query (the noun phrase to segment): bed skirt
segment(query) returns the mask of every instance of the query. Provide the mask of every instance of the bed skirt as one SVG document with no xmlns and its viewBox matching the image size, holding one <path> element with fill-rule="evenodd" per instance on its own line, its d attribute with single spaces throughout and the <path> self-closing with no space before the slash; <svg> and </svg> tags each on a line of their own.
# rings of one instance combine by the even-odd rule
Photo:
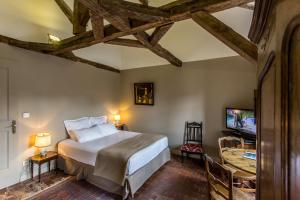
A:
<svg viewBox="0 0 300 200">
<path fill-rule="evenodd" d="M 119 185 L 109 180 L 93 175 L 94 167 L 90 165 L 83 163 L 77 161 L 68 157 L 60 155 L 58 162 L 58 167 L 66 173 L 72 175 L 76 176 L 77 180 L 85 180 L 94 185 L 108 192 L 120 195 L 126 200 L 129 196 L 133 198 L 135 193 L 157 170 L 167 162 L 170 161 L 170 151 L 168 147 L 157 156 L 147 164 L 132 174 L 126 177 L 126 181 L 124 186 Z"/>
</svg>

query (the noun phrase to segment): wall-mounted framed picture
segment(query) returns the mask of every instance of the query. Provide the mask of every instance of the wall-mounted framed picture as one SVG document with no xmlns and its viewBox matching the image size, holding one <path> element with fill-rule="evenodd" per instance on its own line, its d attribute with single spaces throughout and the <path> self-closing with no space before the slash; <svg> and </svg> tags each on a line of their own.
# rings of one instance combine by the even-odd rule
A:
<svg viewBox="0 0 300 200">
<path fill-rule="evenodd" d="M 148 105 L 153 106 L 154 104 L 154 84 L 152 83 L 134 83 L 135 102 L 136 105 Z"/>
</svg>

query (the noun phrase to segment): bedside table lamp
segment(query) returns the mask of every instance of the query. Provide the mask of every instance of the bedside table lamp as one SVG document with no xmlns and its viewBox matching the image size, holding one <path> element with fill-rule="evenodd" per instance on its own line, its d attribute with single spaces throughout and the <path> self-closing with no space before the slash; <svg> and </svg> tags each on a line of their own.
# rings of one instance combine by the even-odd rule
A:
<svg viewBox="0 0 300 200">
<path fill-rule="evenodd" d="M 116 115 L 114 115 L 115 125 L 119 125 L 121 118 L 122 117 L 118 114 Z"/>
<path fill-rule="evenodd" d="M 35 140 L 35 147 L 39 148 L 41 149 L 40 154 L 41 157 L 46 157 L 47 153 L 46 149 L 45 148 L 51 145 L 51 135 L 48 133 L 40 133 L 36 135 Z"/>
</svg>

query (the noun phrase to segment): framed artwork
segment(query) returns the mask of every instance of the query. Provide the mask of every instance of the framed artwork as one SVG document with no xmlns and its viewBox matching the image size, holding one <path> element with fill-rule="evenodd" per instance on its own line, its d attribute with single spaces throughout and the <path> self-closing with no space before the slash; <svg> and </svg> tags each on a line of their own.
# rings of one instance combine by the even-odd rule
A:
<svg viewBox="0 0 300 200">
<path fill-rule="evenodd" d="M 134 86 L 135 100 L 135 104 L 138 105 L 149 105 L 153 106 L 154 104 L 154 84 L 152 83 L 135 83 Z"/>
</svg>

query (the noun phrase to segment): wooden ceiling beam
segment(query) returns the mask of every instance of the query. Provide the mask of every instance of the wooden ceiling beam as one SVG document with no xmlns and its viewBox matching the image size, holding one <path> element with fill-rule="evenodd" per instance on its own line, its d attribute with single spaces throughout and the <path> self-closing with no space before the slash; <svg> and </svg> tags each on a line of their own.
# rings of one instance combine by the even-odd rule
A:
<svg viewBox="0 0 300 200">
<path fill-rule="evenodd" d="M 169 19 L 170 15 L 167 11 L 163 11 L 157 7 L 147 6 L 127 1 L 119 0 L 101 0 L 100 3 L 102 7 L 108 9 L 112 10 L 117 11 L 120 16 L 126 16 L 132 19 L 137 19 L 143 21 L 157 21 Z"/>
<path fill-rule="evenodd" d="M 73 13 L 70 7 L 66 4 L 64 0 L 55 0 L 56 3 L 60 8 L 71 23 L 73 24 Z"/>
<path fill-rule="evenodd" d="M 112 24 L 114 27 L 118 27 L 119 30 L 130 30 L 130 25 L 128 19 L 127 21 L 123 21 L 125 20 L 117 15 L 113 16 L 112 16 L 110 12 L 114 12 L 118 12 L 115 9 L 117 8 L 105 8 L 95 0 L 78 0 L 90 10 L 96 14 L 102 17 Z M 107 10 L 111 10 L 110 11 L 109 13 Z"/>
<path fill-rule="evenodd" d="M 93 11 L 90 10 L 90 15 L 92 27 L 93 33 L 96 40 L 102 40 L 104 37 L 104 21 L 103 17 L 102 17 L 98 15 Z"/>
<path fill-rule="evenodd" d="M 80 21 L 81 21 L 81 24 L 86 27 L 87 27 L 88 22 L 90 19 L 90 13 L 88 8 L 84 7 L 83 10 Z"/>
<path fill-rule="evenodd" d="M 46 54 L 48 54 L 55 49 L 55 45 L 42 43 L 31 42 L 27 42 L 8 37 L 0 35 L 0 43 L 4 43 L 13 46 L 24 49 L 41 53 Z M 103 64 L 101 64 L 84 59 L 77 57 L 71 52 L 68 52 L 61 54 L 55 56 L 60 57 L 74 61 L 83 63 L 91 65 L 97 68 L 98 68 L 114 72 L 120 73 L 120 70 L 117 69 Z"/>
<path fill-rule="evenodd" d="M 171 27 L 172 27 L 173 23 L 172 24 L 168 24 L 163 26 L 157 27 L 150 37 L 149 40 L 152 45 L 156 45 L 160 40 L 168 31 Z"/>
<path fill-rule="evenodd" d="M 93 35 L 93 31 L 89 31 L 81 34 L 77 36 L 75 36 L 62 40 L 58 48 L 54 53 L 54 54 L 66 52 L 86 47 L 91 46 L 98 43 L 105 42 L 121 37 L 133 34 L 139 32 L 144 31 L 161 26 L 191 18 L 191 13 L 203 10 L 209 10 L 209 12 L 216 12 L 222 9 L 227 9 L 239 6 L 239 5 L 250 2 L 248 0 L 179 0 L 169 4 L 159 7 L 161 9 L 171 13 L 170 19 L 166 20 L 154 22 L 143 22 L 136 20 L 130 20 L 131 29 L 126 31 L 122 31 L 112 26 L 114 25 L 106 25 L 104 29 L 105 37 L 101 40 L 95 40 Z M 193 9 L 189 13 L 188 9 Z M 201 2 L 205 2 L 205 4 L 200 4 Z M 93 7 L 94 4 L 88 5 Z"/>
<path fill-rule="evenodd" d="M 211 13 L 222 11 L 228 9 L 242 5 L 246 3 L 252 2 L 254 0 L 195 0 L 189 1 L 185 0 L 183 4 L 179 5 L 176 5 L 176 1 L 173 6 L 174 7 L 169 7 L 169 9 L 168 9 L 173 15 L 187 13 L 194 13 L 200 11 L 205 11 Z M 179 3 L 182 3 L 182 0 L 179 0 Z M 163 6 L 163 10 L 167 8 Z"/>
<path fill-rule="evenodd" d="M 157 55 L 167 60 L 172 64 L 178 67 L 181 67 L 182 65 L 182 61 L 177 58 L 173 55 L 167 50 L 162 47 L 161 45 L 157 44 L 153 46 L 149 41 L 149 37 L 151 37 L 145 32 L 140 32 L 133 35 L 144 45 L 144 46 Z"/>
<path fill-rule="evenodd" d="M 80 0 L 84 5 L 88 6 L 89 9 L 94 11 L 97 12 L 98 10 L 98 14 L 103 17 L 109 21 L 113 21 L 114 22 L 114 26 L 122 31 L 126 31 L 131 29 L 127 19 L 122 17 L 120 12 L 119 14 L 117 9 L 112 10 L 112 8 L 106 9 L 102 4 L 98 4 L 96 3 L 92 0 Z M 149 42 L 149 36 L 147 33 L 143 32 L 139 32 L 133 35 L 138 39 L 138 41 L 151 51 L 161 57 L 167 60 L 176 66 L 182 66 L 182 62 L 168 51 L 159 45 L 158 44 L 154 46 Z M 112 1 L 114 0 L 109 0 Z"/>
<path fill-rule="evenodd" d="M 107 70 L 110 71 L 118 73 L 120 73 L 120 70 L 117 69 L 103 64 L 98 63 L 81 58 L 76 56 L 72 53 L 63 53 L 65 54 L 56 55 L 59 57 L 63 58 L 76 62 L 84 63 L 95 67 L 99 69 Z"/>
<path fill-rule="evenodd" d="M 73 34 L 76 35 L 77 35 L 86 31 L 86 24 L 82 24 L 82 21 L 85 15 L 86 11 L 88 11 L 86 7 L 78 0 L 74 0 L 73 18 Z"/>
<path fill-rule="evenodd" d="M 257 46 L 251 42 L 219 20 L 215 17 L 205 12 L 199 12 L 192 15 L 192 19 L 198 24 L 221 41 L 240 55 L 245 58 L 249 61 L 255 64 L 257 64 L 258 54 Z"/>
<path fill-rule="evenodd" d="M 13 46 L 21 48 L 28 50 L 34 51 L 42 53 L 48 53 L 52 52 L 55 48 L 55 46 L 50 44 L 41 43 L 31 42 L 27 42 L 23 41 L 8 37 L 1 35 L 0 36 L 0 42 L 3 43 Z"/>
<path fill-rule="evenodd" d="M 173 1 L 167 4 L 163 5 L 159 7 L 160 9 L 170 11 L 170 10 L 175 8 L 179 6 L 186 5 L 190 3 L 192 3 L 196 1 L 194 0 L 175 0 L 177 1 Z"/>
<path fill-rule="evenodd" d="M 117 38 L 118 39 L 111 40 L 105 43 L 108 43 L 106 44 L 118 45 L 130 47 L 143 48 L 145 48 L 143 44 L 140 42 L 136 40 L 129 39 Z"/>
</svg>

